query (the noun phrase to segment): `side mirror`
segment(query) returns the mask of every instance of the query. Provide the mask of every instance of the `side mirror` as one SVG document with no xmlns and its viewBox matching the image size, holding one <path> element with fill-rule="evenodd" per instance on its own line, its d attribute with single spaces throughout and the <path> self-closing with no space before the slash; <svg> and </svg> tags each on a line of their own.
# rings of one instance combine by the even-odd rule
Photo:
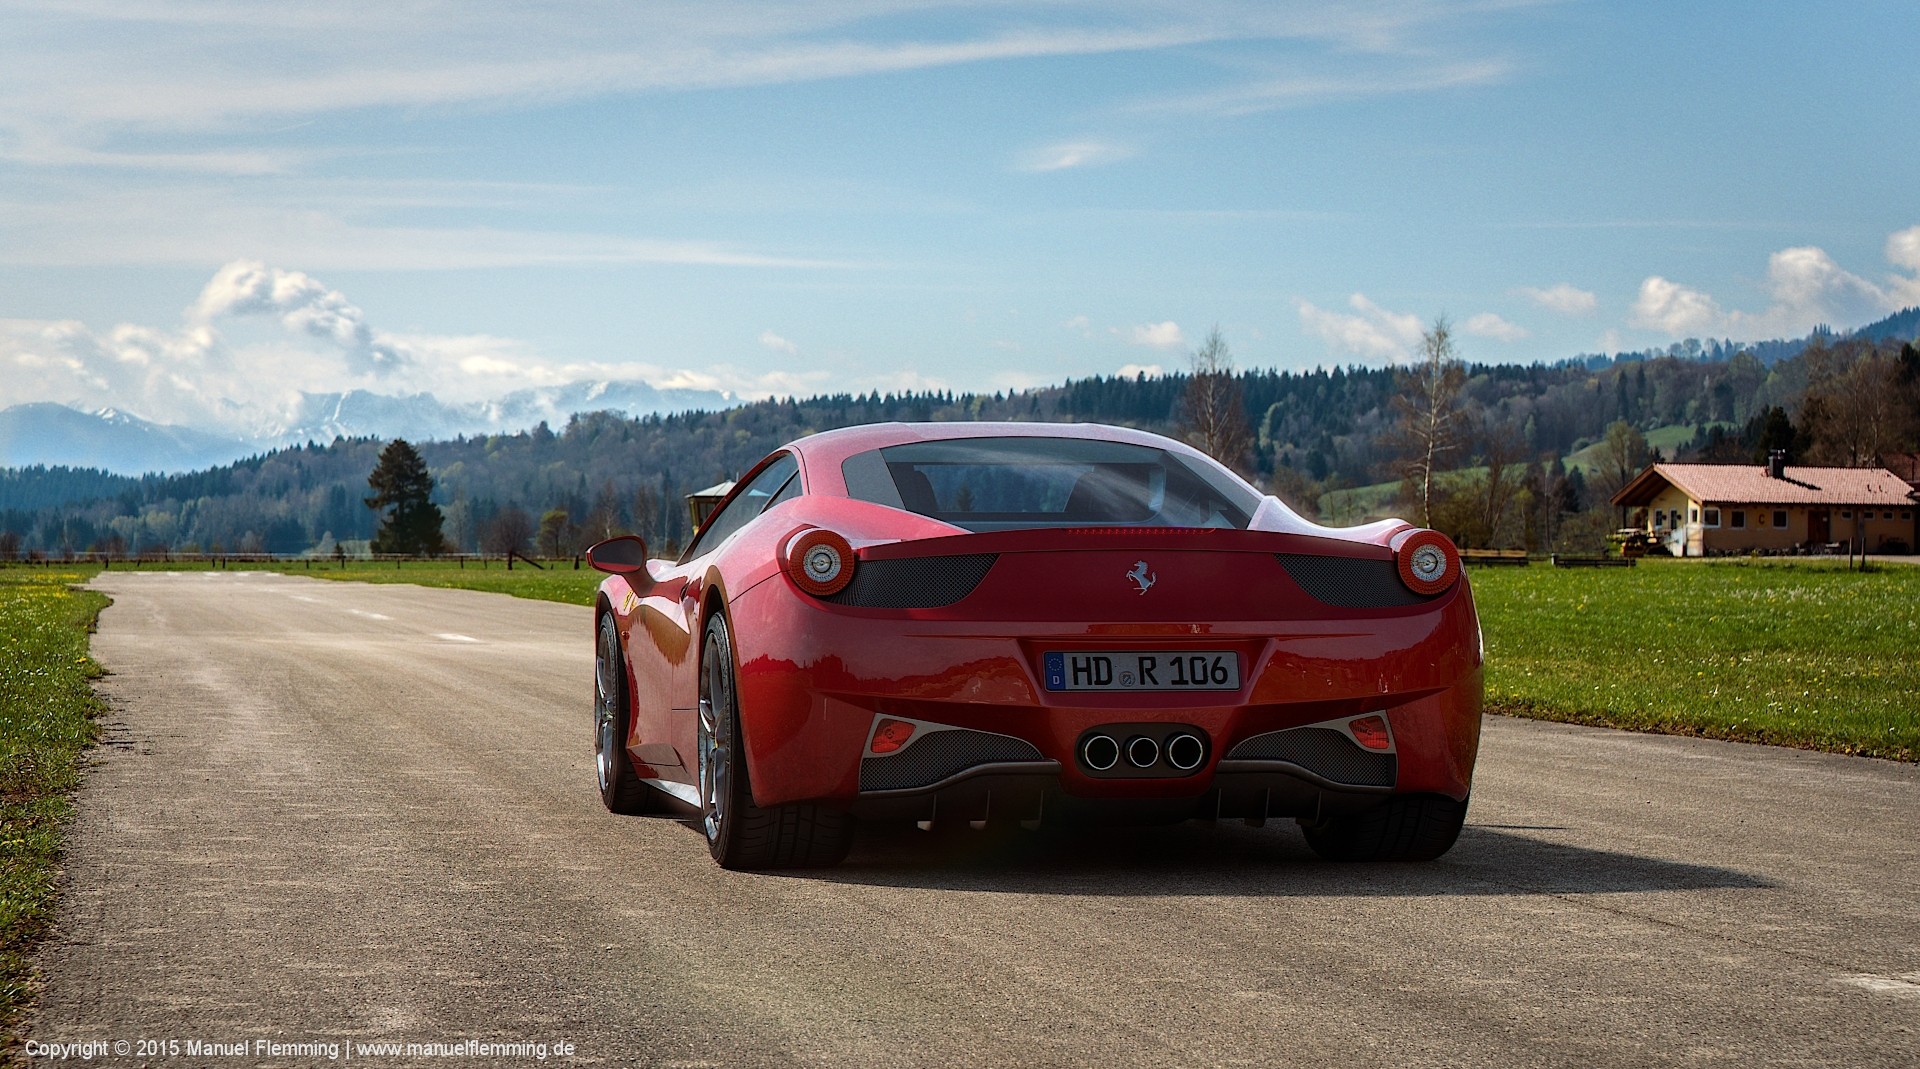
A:
<svg viewBox="0 0 1920 1069">
<path fill-rule="evenodd" d="M 600 542 L 588 548 L 585 555 L 588 564 L 594 569 L 617 575 L 631 575 L 645 570 L 647 558 L 645 542 L 638 536 L 629 534 L 614 537 Z"/>
</svg>

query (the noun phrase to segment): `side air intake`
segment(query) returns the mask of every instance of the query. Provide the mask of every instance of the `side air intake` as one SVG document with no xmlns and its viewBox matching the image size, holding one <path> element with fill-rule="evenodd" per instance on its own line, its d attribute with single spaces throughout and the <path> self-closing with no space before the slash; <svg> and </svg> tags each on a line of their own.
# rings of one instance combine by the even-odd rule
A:
<svg viewBox="0 0 1920 1069">
<path fill-rule="evenodd" d="M 892 608 L 936 608 L 956 603 L 972 592 L 984 578 L 997 559 L 997 554 L 971 554 L 965 555 L 860 561 L 852 580 L 846 588 L 822 599 L 829 603 L 853 607 Z"/>
<path fill-rule="evenodd" d="M 1227 756 L 1227 760 L 1275 761 L 1293 764 L 1331 782 L 1356 786 L 1391 787 L 1397 780 L 1397 759 L 1393 754 L 1371 752 L 1363 749 L 1338 730 L 1316 727 L 1304 727 L 1267 733 L 1246 739 L 1234 747 Z"/>
<path fill-rule="evenodd" d="M 964 729 L 949 729 L 927 733 L 896 754 L 862 759 L 858 789 L 864 792 L 913 789 L 931 786 L 970 768 L 994 763 L 1040 761 L 1044 756 L 1030 743 L 1010 736 Z"/>
</svg>

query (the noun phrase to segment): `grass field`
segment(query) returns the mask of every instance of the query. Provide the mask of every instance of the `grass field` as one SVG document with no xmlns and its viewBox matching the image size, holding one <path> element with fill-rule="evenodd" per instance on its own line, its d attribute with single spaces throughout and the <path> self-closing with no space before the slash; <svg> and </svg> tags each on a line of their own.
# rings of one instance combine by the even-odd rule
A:
<svg viewBox="0 0 1920 1069">
<path fill-rule="evenodd" d="M 549 562 L 543 571 L 521 563 L 510 571 L 496 561 L 483 570 L 475 563 L 463 568 L 450 564 L 431 562 L 374 563 L 349 561 L 344 569 L 332 563 L 314 562 L 310 569 L 300 564 L 281 564 L 272 569 L 287 574 L 304 575 L 331 580 L 413 584 L 430 587 L 468 589 L 508 594 L 526 598 L 592 606 L 596 588 L 606 575 L 583 565 L 575 571 L 570 560 Z"/>
<path fill-rule="evenodd" d="M 1804 747 L 1914 761 L 1920 755 L 1920 567 L 1898 564 L 1858 573 L 1829 562 L 1763 560 L 1712 562 L 1644 560 L 1634 569 L 1476 569 L 1471 576 L 1487 642 L 1489 711 L 1539 718 Z"/>
<path fill-rule="evenodd" d="M 69 589 L 99 570 L 93 567 L 0 568 L 0 1051 L 9 1047 L 31 993 L 29 950 L 51 923 L 64 822 L 71 811 L 70 793 L 78 782 L 79 755 L 95 738 L 98 703 L 89 686 L 100 670 L 87 654 L 88 634 L 107 600 L 102 594 Z"/>
</svg>

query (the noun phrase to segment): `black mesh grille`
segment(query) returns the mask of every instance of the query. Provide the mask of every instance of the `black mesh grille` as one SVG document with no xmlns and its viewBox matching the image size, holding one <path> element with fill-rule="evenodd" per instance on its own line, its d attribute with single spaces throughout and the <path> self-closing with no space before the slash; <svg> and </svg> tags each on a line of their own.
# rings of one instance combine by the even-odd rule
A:
<svg viewBox="0 0 1920 1069">
<path fill-rule="evenodd" d="M 1408 589 L 1401 580 L 1394 561 L 1297 554 L 1277 554 L 1278 558 L 1293 580 L 1311 596 L 1329 605 L 1351 608 L 1385 608 L 1420 604 L 1432 600 Z"/>
<path fill-rule="evenodd" d="M 987 763 L 1042 760 L 1038 749 L 1026 741 L 1004 735 L 960 729 L 932 732 L 896 754 L 862 759 L 859 790 L 868 791 L 908 789 L 929 786 L 966 769 Z"/>
<path fill-rule="evenodd" d="M 860 561 L 848 586 L 825 600 L 839 605 L 885 608 L 929 608 L 950 605 L 968 596 L 985 576 L 997 558 L 997 554 L 965 555 Z"/>
<path fill-rule="evenodd" d="M 1229 760 L 1256 760 L 1283 761 L 1297 765 L 1332 782 L 1360 786 L 1391 786 L 1396 782 L 1397 760 L 1394 755 L 1365 751 L 1339 731 L 1328 728 L 1296 728 L 1252 737 L 1235 746 L 1227 756 Z"/>
</svg>

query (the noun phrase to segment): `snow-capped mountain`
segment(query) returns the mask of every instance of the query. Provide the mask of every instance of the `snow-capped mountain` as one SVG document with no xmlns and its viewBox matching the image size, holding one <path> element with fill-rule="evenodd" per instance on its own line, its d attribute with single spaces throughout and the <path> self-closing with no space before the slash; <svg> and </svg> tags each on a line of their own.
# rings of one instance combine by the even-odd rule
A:
<svg viewBox="0 0 1920 1069">
<path fill-rule="evenodd" d="M 461 404 L 445 402 L 427 393 L 402 396 L 381 395 L 359 390 L 343 393 L 303 394 L 299 405 L 285 424 L 262 428 L 258 438 L 280 444 L 330 441 L 337 436 L 401 437 L 417 441 L 442 440 L 458 436 L 521 431 L 544 421 L 557 430 L 575 413 L 613 410 L 632 417 L 696 409 L 711 410 L 738 404 L 732 396 L 716 391 L 659 389 L 642 381 L 584 382 L 518 391 L 496 400 Z"/>
<path fill-rule="evenodd" d="M 43 403 L 20 404 L 0 411 L 0 468 L 38 465 L 101 469 L 123 475 L 194 470 L 231 462 L 261 449 L 245 440 L 184 427 L 156 424 L 110 408 L 86 413 L 61 404 Z"/>
<path fill-rule="evenodd" d="M 519 391 L 494 401 L 457 404 L 444 402 L 428 393 L 394 397 L 365 391 L 304 395 L 290 418 L 243 436 L 155 423 L 110 408 L 89 412 L 50 402 L 20 404 L 0 411 L 0 467 L 57 466 L 96 468 L 125 475 L 200 470 L 276 448 L 343 437 L 405 438 L 415 441 L 443 440 L 463 435 L 519 432 L 544 421 L 558 431 L 574 413 L 611 410 L 631 416 L 733 406 L 740 401 L 719 391 L 659 389 L 644 382 L 585 382 Z"/>
</svg>

